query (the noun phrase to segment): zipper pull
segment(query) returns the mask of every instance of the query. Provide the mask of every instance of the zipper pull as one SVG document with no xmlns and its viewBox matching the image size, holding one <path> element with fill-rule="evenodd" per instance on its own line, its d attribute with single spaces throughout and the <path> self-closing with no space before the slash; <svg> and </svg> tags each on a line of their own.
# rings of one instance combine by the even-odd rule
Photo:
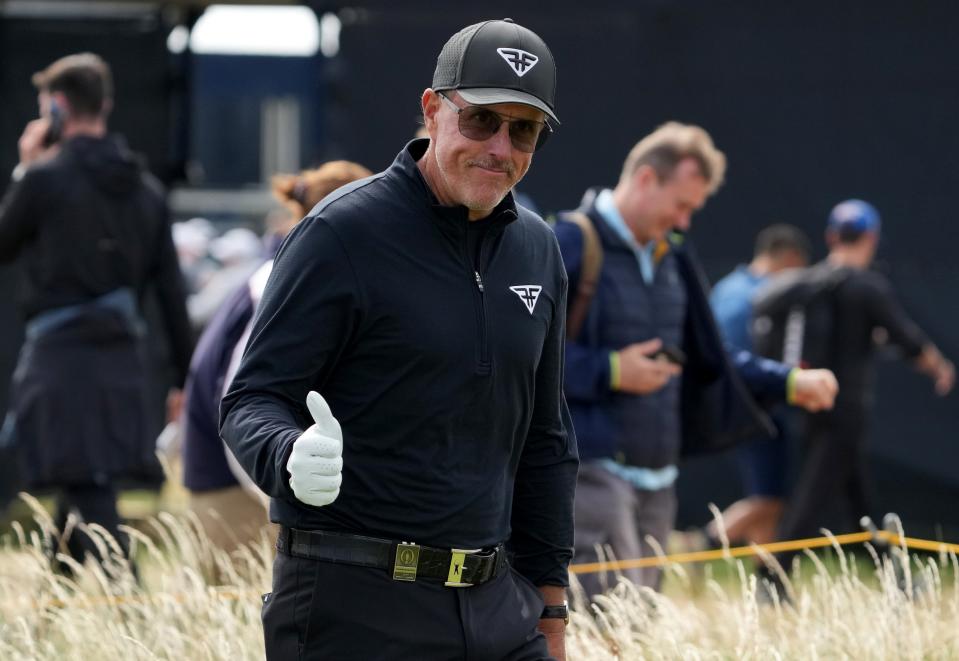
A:
<svg viewBox="0 0 959 661">
<path fill-rule="evenodd" d="M 484 287 L 481 276 L 478 272 L 479 271 L 474 271 L 475 278 L 477 286 L 480 292 L 483 293 L 484 291 Z"/>
</svg>

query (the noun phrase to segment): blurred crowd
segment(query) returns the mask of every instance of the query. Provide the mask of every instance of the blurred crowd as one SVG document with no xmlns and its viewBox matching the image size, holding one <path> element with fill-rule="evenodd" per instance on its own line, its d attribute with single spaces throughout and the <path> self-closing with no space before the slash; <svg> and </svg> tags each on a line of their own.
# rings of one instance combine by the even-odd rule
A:
<svg viewBox="0 0 959 661">
<path fill-rule="evenodd" d="M 825 512 L 845 504 L 847 528 L 868 512 L 863 476 L 877 327 L 945 395 L 953 384 L 953 366 L 896 302 L 890 284 L 870 269 L 880 237 L 879 211 L 860 199 L 842 202 L 822 221 L 829 252 L 815 260 L 810 239 L 795 227 L 774 224 L 757 236 L 753 256 L 711 291 L 704 281 L 687 235 L 693 215 L 721 185 L 726 161 L 703 129 L 670 123 L 632 148 L 617 186 L 589 190 L 578 210 L 556 213 L 552 220 L 569 276 L 570 308 L 565 386 L 580 447 L 575 561 L 651 554 L 666 546 L 675 523 L 675 480 L 691 421 L 664 417 L 661 412 L 684 403 L 689 384 L 705 370 L 704 390 L 722 374 L 754 425 L 707 449 L 736 448 L 742 466 L 743 498 L 689 543 L 760 542 L 816 534 Z M 86 55 L 53 66 L 35 81 L 41 95 L 41 118 L 28 127 L 21 142 L 21 166 L 0 208 L 0 260 L 22 257 L 30 263 L 24 308 L 29 330 L 15 379 L 13 408 L 4 426 L 3 445 L 10 458 L 5 485 L 57 492 L 61 529 L 77 518 L 100 524 L 122 539 L 116 507 L 117 481 L 151 460 L 155 438 L 144 439 L 140 316 L 136 302 L 146 288 L 160 284 L 164 299 L 164 329 L 176 347 L 189 342 L 189 365 L 178 365 L 160 450 L 178 467 L 192 507 L 213 542 L 228 551 L 259 536 L 268 523 L 266 498 L 224 445 L 219 432 L 219 406 L 241 357 L 276 254 L 289 232 L 326 196 L 373 173 L 362 165 L 342 160 L 274 177 L 271 184 L 277 207 L 264 219 L 262 231 L 240 226 L 225 227 L 198 217 L 167 223 L 165 202 L 122 144 L 106 143 L 105 122 L 85 122 L 71 76 L 83 82 L 91 71 L 103 75 L 104 63 Z M 45 186 L 68 185 L 77 170 L 103 176 L 89 204 L 115 204 L 117 190 L 136 190 L 143 200 L 134 215 L 120 203 L 119 215 L 152 227 L 141 233 L 52 209 L 44 196 Z M 44 214 L 58 215 L 60 242 L 98 232 L 99 242 L 78 266 L 70 255 L 47 255 L 43 235 L 25 227 Z M 799 439 L 804 448 L 796 484 L 789 488 L 783 438 Z M 72 539 L 53 540 L 54 549 L 79 557 L 100 552 L 75 529 Z M 102 450 L 75 452 L 77 434 L 101 435 Z M 170 284 L 164 254 L 171 246 L 182 284 Z M 629 574 L 638 584 L 659 587 L 659 571 Z M 93 117 L 110 98 L 106 88 L 90 102 Z M 42 403 L 75 398 L 75 406 L 62 410 Z M 596 595 L 610 584 L 598 577 L 587 589 Z M 662 157 L 675 143 L 684 145 L 664 167 Z M 51 423 L 67 410 L 70 426 Z M 589 245 L 599 246 L 600 257 L 588 257 Z M 45 454 L 23 449 L 46 443 Z M 115 461 L 124 452 L 136 460 Z"/>
</svg>

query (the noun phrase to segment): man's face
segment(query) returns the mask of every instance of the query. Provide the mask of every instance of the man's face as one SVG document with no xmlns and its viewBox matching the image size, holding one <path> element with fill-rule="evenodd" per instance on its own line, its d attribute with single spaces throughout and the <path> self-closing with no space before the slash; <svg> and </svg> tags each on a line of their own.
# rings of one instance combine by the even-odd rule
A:
<svg viewBox="0 0 959 661">
<path fill-rule="evenodd" d="M 671 177 L 661 181 L 652 169 L 645 166 L 637 174 L 639 190 L 640 212 L 644 237 L 638 237 L 643 243 L 662 240 L 673 229 L 688 231 L 691 225 L 691 215 L 704 206 L 708 193 L 708 183 L 701 173 L 697 162 L 690 157 L 679 162 Z"/>
<path fill-rule="evenodd" d="M 788 249 L 774 255 L 771 260 L 770 274 L 784 270 L 804 267 L 808 265 L 808 260 L 806 255 L 798 250 Z"/>
<path fill-rule="evenodd" d="M 478 141 L 463 136 L 459 129 L 459 114 L 433 91 L 428 91 L 424 97 L 424 113 L 438 172 L 432 184 L 438 189 L 434 191 L 442 204 L 466 206 L 472 212 L 471 217 L 481 217 L 489 213 L 522 178 L 531 164 L 532 154 L 517 149 L 512 145 L 509 135 L 509 122 L 504 121 L 494 135 L 486 140 Z M 522 104 L 511 103 L 482 106 L 505 118 L 544 121 L 544 112 Z M 443 92 L 457 107 L 464 108 L 468 105 L 455 92 Z"/>
</svg>

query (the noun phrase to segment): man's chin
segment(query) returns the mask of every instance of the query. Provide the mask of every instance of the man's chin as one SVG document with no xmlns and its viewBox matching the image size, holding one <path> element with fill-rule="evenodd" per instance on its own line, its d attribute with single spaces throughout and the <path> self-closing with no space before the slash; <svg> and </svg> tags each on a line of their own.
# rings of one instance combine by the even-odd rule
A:
<svg viewBox="0 0 959 661">
<path fill-rule="evenodd" d="M 651 241 L 657 243 L 665 240 L 674 229 L 671 225 L 657 230 L 651 238 Z"/>
<path fill-rule="evenodd" d="M 478 195 L 467 198 L 463 201 L 463 205 L 472 211 L 489 211 L 499 205 L 509 192 L 509 188 L 501 193 L 495 194 Z"/>
</svg>

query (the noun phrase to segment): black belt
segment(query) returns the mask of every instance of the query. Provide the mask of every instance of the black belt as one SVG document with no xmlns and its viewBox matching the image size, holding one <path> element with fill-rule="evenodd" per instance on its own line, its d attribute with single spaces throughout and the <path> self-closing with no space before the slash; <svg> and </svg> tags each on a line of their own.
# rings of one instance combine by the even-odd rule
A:
<svg viewBox="0 0 959 661">
<path fill-rule="evenodd" d="M 322 531 L 307 531 L 282 526 L 275 546 L 279 552 L 296 557 L 388 570 L 394 580 L 413 581 L 421 578 L 442 580 L 449 587 L 466 587 L 483 584 L 501 573 L 506 567 L 506 554 L 502 544 L 490 549 L 480 550 L 440 549 L 414 544 L 383 539 Z"/>
</svg>

